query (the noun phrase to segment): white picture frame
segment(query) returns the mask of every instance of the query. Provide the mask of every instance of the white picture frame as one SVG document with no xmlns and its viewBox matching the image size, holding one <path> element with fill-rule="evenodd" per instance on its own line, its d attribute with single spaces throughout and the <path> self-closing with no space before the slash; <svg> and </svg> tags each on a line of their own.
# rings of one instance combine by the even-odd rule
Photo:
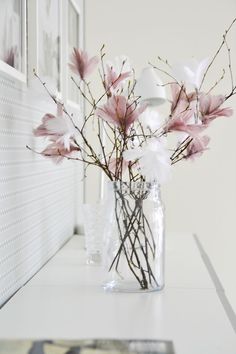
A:
<svg viewBox="0 0 236 354">
<path fill-rule="evenodd" d="M 27 4 L 28 14 L 28 70 L 29 82 L 34 78 L 34 71 L 38 74 L 42 80 L 46 82 L 52 93 L 56 93 L 58 97 L 61 97 L 63 89 L 62 84 L 63 80 L 61 66 L 62 68 L 62 25 L 61 21 L 62 15 L 62 6 L 63 0 L 29 0 Z"/>
<path fill-rule="evenodd" d="M 71 79 L 71 76 L 76 76 L 71 71 L 68 64 L 70 61 L 70 57 L 73 51 L 73 47 L 83 49 L 84 45 L 84 29 L 83 23 L 84 19 L 82 2 L 79 0 L 67 0 L 66 5 L 65 13 L 66 13 L 65 23 L 64 24 L 67 31 L 65 31 L 66 37 L 67 37 L 64 42 L 65 44 L 65 53 L 67 53 L 65 57 L 66 60 L 65 65 L 66 89 L 67 104 L 72 107 L 77 108 L 79 107 L 83 109 L 83 105 L 84 103 L 77 89 Z M 69 20 L 70 18 L 70 13 L 71 9 L 74 13 L 74 17 L 77 16 L 77 21 L 73 21 L 71 24 Z M 74 37 L 74 43 L 70 39 L 70 35 L 75 30 L 78 34 Z M 74 24 L 74 28 L 69 27 Z M 76 36 L 78 41 L 75 41 Z"/>
<path fill-rule="evenodd" d="M 79 48 L 80 46 L 80 35 L 81 31 L 80 26 L 81 18 L 80 14 L 80 10 L 77 5 L 73 0 L 69 0 L 68 3 L 68 15 L 67 13 L 68 19 L 67 32 L 68 36 L 67 41 L 68 48 L 68 52 L 67 59 L 68 57 L 68 62 L 70 61 L 70 57 L 73 52 L 73 48 Z M 72 74 L 70 70 L 71 69 L 68 69 L 67 86 L 67 90 L 68 100 L 71 102 L 75 103 L 79 103 L 79 92 L 75 85 L 71 79 Z"/>
<path fill-rule="evenodd" d="M 1 54 L 0 63 L 0 72 L 5 74 L 10 77 L 21 82 L 26 83 L 27 81 L 27 32 L 26 34 L 27 26 L 27 18 L 26 14 L 27 2 L 26 0 L 5 0 L 5 4 L 3 3 L 0 5 L 2 6 L 1 11 L 2 20 L 0 26 L 0 50 Z M 18 7 L 18 13 L 15 8 L 15 7 Z"/>
</svg>

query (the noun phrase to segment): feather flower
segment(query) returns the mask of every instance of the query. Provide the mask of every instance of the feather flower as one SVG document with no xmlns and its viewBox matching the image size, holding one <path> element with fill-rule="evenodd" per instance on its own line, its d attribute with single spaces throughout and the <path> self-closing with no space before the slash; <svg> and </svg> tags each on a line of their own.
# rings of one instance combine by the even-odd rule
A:
<svg viewBox="0 0 236 354">
<path fill-rule="evenodd" d="M 99 61 L 98 57 L 96 56 L 89 58 L 87 52 L 74 48 L 74 52 L 71 56 L 71 63 L 68 64 L 70 68 L 74 73 L 79 75 L 82 80 L 85 80 L 93 71 L 97 65 Z"/>
<path fill-rule="evenodd" d="M 56 141 L 64 145 L 65 149 L 70 149 L 71 139 L 75 137 L 77 132 L 74 125 L 68 116 L 63 115 L 63 106 L 58 102 L 57 109 L 57 116 L 48 113 L 43 116 L 42 120 L 42 124 L 40 125 L 33 131 L 35 136 L 40 137 L 38 136 L 47 137 L 51 140 Z"/>
<path fill-rule="evenodd" d="M 140 115 L 139 120 L 144 126 L 148 128 L 153 132 L 161 128 L 162 123 L 162 119 L 161 116 L 157 110 L 149 108 L 145 108 L 147 109 Z"/>
<path fill-rule="evenodd" d="M 178 85 L 180 84 L 174 83 L 172 84 L 171 85 L 172 102 L 171 107 L 171 113 L 182 110 L 187 109 L 192 105 L 191 103 L 195 101 L 197 99 L 197 95 L 196 92 L 192 92 L 188 94 L 187 95 L 186 88 L 183 86 Z"/>
<path fill-rule="evenodd" d="M 96 115 L 101 118 L 107 122 L 112 124 L 118 127 L 123 131 L 127 132 L 130 126 L 137 120 L 141 113 L 145 110 L 146 106 L 139 106 L 136 101 L 132 101 L 128 100 L 125 96 L 119 95 L 114 95 L 108 99 L 106 103 L 100 107 L 96 108 Z"/>
<path fill-rule="evenodd" d="M 144 177 L 147 182 L 151 182 L 155 180 L 159 183 L 163 183 L 169 178 L 171 166 L 170 161 L 170 157 L 168 152 L 165 147 L 163 140 L 152 138 L 143 146 L 128 150 L 127 150 L 122 154 L 125 160 L 133 162 L 138 161 L 139 166 L 141 175 Z"/>
<path fill-rule="evenodd" d="M 233 110 L 232 109 L 227 107 L 225 108 L 220 108 L 220 106 L 224 103 L 225 99 L 226 98 L 222 95 L 217 95 L 215 96 L 207 94 L 201 94 L 199 100 L 199 109 L 200 111 L 202 116 L 202 120 L 203 124 L 207 124 L 218 117 L 222 116 L 227 117 L 231 116 L 233 114 Z"/>
<path fill-rule="evenodd" d="M 70 158 L 75 156 L 74 153 L 80 151 L 81 149 L 77 146 L 71 142 L 68 148 L 65 148 L 64 144 L 59 141 L 54 141 L 48 145 L 48 146 L 40 153 L 46 157 L 50 158 L 56 164 L 58 164 L 62 162 L 64 158 L 69 157 L 71 157 Z"/>
<path fill-rule="evenodd" d="M 173 74 L 176 78 L 179 81 L 190 85 L 197 89 L 199 89 L 205 72 L 209 63 L 209 59 L 208 58 L 202 59 L 204 60 L 198 61 L 194 58 L 191 60 L 186 64 L 176 64 L 173 68 Z"/>
<path fill-rule="evenodd" d="M 185 106 L 185 102 L 181 101 L 178 105 L 179 106 L 178 110 L 174 112 L 173 116 L 168 120 L 165 128 L 165 132 L 171 132 L 175 131 L 184 132 L 188 134 L 189 135 L 194 137 L 200 133 L 207 127 L 201 124 L 193 124 L 189 123 L 193 120 L 194 113 L 194 111 L 192 108 L 186 109 Z"/>
<path fill-rule="evenodd" d="M 130 64 L 128 58 L 124 57 L 118 57 L 116 58 L 115 59 L 115 63 L 108 62 L 106 63 L 105 72 L 105 88 L 106 90 L 110 90 L 115 89 L 121 86 L 121 84 L 125 82 L 127 78 L 131 76 L 132 72 Z"/>
<path fill-rule="evenodd" d="M 209 143 L 210 139 L 208 136 L 204 136 L 200 137 L 195 137 L 189 145 L 188 144 L 187 150 L 187 154 L 185 158 L 188 159 L 194 160 L 195 158 L 200 156 L 202 155 L 204 151 L 208 149 L 207 147 Z"/>
</svg>

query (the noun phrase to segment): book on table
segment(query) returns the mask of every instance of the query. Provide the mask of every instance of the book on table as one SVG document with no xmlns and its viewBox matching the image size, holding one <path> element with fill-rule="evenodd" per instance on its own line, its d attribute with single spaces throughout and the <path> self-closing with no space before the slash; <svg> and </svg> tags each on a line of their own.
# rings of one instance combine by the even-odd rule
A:
<svg viewBox="0 0 236 354">
<path fill-rule="evenodd" d="M 80 340 L 76 341 L 64 340 L 42 340 L 38 341 L 22 340 L 4 340 L 0 341 L 0 354 L 121 354 L 119 353 L 128 354 L 130 353 L 135 354 L 174 354 L 174 349 L 172 341 L 152 340 L 128 340 L 94 339 L 92 340 Z"/>
</svg>

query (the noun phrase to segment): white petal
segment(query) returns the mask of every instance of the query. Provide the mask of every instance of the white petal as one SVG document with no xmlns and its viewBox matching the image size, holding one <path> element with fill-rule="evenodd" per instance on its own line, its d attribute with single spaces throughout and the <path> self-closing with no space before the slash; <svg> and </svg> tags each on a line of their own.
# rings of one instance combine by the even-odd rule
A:
<svg viewBox="0 0 236 354">
<path fill-rule="evenodd" d="M 185 84 L 189 84 L 196 88 L 199 88 L 202 79 L 209 62 L 209 58 L 206 58 L 198 62 L 196 59 L 192 59 L 188 61 L 184 64 L 185 63 L 178 63 L 173 66 L 173 74 L 176 79 L 181 82 L 184 82 Z"/>
<path fill-rule="evenodd" d="M 47 129 L 53 133 L 60 135 L 62 135 L 70 133 L 71 136 L 75 134 L 75 129 L 72 123 L 69 119 L 68 117 L 62 116 L 63 117 L 58 117 L 48 120 L 45 125 Z"/>
<path fill-rule="evenodd" d="M 206 70 L 208 65 L 209 65 L 209 58 L 207 58 L 203 59 L 203 60 L 199 62 L 198 67 L 196 71 L 196 75 L 195 82 L 196 87 L 199 88 L 204 74 Z"/>
<path fill-rule="evenodd" d="M 157 111 L 150 108 L 146 108 L 146 110 L 140 115 L 139 119 L 142 124 L 146 127 L 151 129 L 151 131 L 154 131 L 160 128 L 162 123 L 162 120 L 160 115 Z"/>
<path fill-rule="evenodd" d="M 142 148 L 134 148 L 136 149 L 132 149 L 124 151 L 123 156 L 123 158 L 127 161 L 134 161 L 138 159 L 142 156 L 143 156 L 144 152 Z"/>
<path fill-rule="evenodd" d="M 151 181 L 156 180 L 160 183 L 162 183 L 166 181 L 170 173 L 171 168 L 169 154 L 165 147 L 162 140 L 153 138 L 149 140 L 149 141 L 143 149 L 143 154 L 139 160 L 140 169 L 140 173 L 144 176 L 147 181 Z"/>
</svg>

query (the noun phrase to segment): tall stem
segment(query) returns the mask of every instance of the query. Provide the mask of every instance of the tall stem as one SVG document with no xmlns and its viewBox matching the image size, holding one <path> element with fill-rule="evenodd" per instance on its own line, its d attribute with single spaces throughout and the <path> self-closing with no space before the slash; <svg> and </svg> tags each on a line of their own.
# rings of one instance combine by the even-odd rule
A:
<svg viewBox="0 0 236 354">
<path fill-rule="evenodd" d="M 147 197 L 147 192 L 144 187 L 144 182 L 138 191 L 133 192 L 130 184 L 127 188 L 129 192 L 123 193 L 122 186 L 118 186 L 114 192 L 115 202 L 115 217 L 119 240 L 120 244 L 117 250 L 109 268 L 110 272 L 114 267 L 118 274 L 122 276 L 119 271 L 121 258 L 124 258 L 128 267 L 138 282 L 142 290 L 148 289 L 155 283 L 158 287 L 158 283 L 152 268 L 152 263 L 154 262 L 156 254 L 156 247 L 153 234 L 147 218 L 144 213 L 143 206 L 143 202 Z M 132 207 L 129 202 L 129 198 L 133 200 Z M 151 241 L 150 243 L 149 237 L 151 237 Z"/>
</svg>

